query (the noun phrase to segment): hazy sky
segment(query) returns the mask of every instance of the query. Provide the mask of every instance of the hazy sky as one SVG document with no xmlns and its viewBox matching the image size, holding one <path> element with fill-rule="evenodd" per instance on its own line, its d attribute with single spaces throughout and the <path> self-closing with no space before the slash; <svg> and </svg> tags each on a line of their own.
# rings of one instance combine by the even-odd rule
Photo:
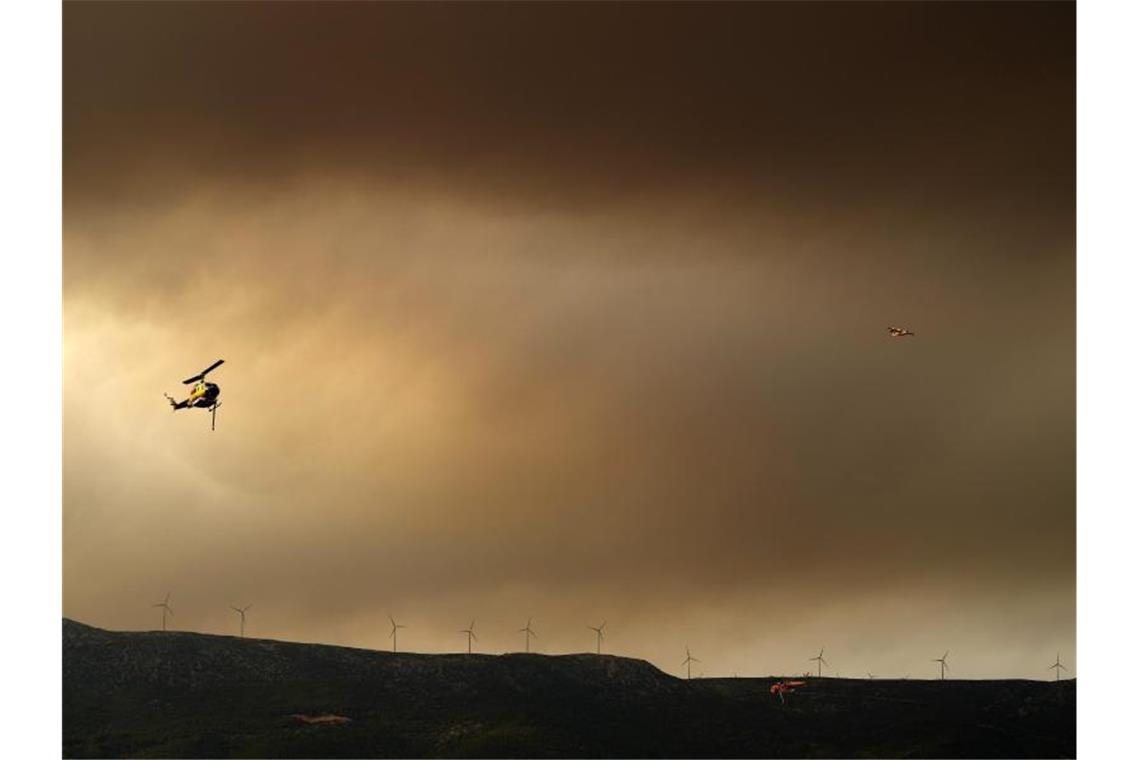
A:
<svg viewBox="0 0 1140 760">
<path fill-rule="evenodd" d="M 687 643 L 707 675 L 801 673 L 820 646 L 838 673 L 931 676 L 948 648 L 952 675 L 1045 677 L 1057 651 L 1075 672 L 1075 9 L 1070 3 L 621 5 L 125 4 L 64 5 L 64 615 L 111 629 L 157 628 L 155 603 L 171 591 L 179 629 L 236 633 L 234 606 L 250 603 L 250 635 L 387 648 L 389 611 L 408 625 L 400 644 L 421 651 L 458 651 L 473 617 L 481 652 L 521 649 L 519 629 L 532 616 L 540 652 L 590 650 L 593 626 L 607 619 L 607 651 L 645 658 L 676 674 Z M 222 404 L 215 433 L 203 411 L 172 413 L 161 395 L 219 357 Z M 918 337 L 890 340 L 885 327 L 911 327 Z"/>
</svg>

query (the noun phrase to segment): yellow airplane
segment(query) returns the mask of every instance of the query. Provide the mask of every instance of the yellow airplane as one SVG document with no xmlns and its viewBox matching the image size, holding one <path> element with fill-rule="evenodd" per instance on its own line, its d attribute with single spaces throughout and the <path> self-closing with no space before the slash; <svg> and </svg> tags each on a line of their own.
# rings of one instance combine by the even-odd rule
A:
<svg viewBox="0 0 1140 760">
<path fill-rule="evenodd" d="M 216 411 L 219 406 L 220 387 L 217 383 L 205 382 L 205 376 L 222 364 L 225 360 L 218 360 L 200 373 L 182 382 L 187 385 L 194 384 L 187 399 L 178 402 L 168 394 L 164 394 L 170 403 L 173 410 L 189 408 L 202 408 L 211 410 L 211 431 L 215 428 Z"/>
</svg>

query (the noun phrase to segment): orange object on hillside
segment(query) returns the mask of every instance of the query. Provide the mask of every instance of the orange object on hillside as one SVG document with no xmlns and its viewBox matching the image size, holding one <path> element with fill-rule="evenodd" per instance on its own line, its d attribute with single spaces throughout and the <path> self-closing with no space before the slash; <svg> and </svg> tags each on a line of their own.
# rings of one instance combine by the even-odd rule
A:
<svg viewBox="0 0 1140 760">
<path fill-rule="evenodd" d="M 785 694 L 793 692 L 798 688 L 808 685 L 806 680 L 784 681 L 781 680 L 773 684 L 770 688 L 770 693 L 779 696 L 782 703 L 785 698 Z"/>
</svg>

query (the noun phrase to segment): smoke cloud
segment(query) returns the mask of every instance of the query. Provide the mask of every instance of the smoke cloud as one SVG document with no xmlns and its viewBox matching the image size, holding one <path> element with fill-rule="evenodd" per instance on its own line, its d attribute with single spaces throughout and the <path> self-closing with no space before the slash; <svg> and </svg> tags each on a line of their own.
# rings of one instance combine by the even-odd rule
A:
<svg viewBox="0 0 1140 760">
<path fill-rule="evenodd" d="M 456 651 L 473 616 L 484 652 L 521 648 L 516 631 L 532 616 L 541 652 L 591 650 L 594 625 L 608 619 L 606 647 L 677 672 L 687 643 L 710 675 L 801 672 L 821 644 L 840 673 L 929 676 L 948 647 L 953 675 L 1049 677 L 1046 666 L 1075 642 L 1074 16 L 1061 4 L 610 6 L 84 3 L 65 7 L 64 614 L 106 628 L 155 628 L 153 604 L 172 591 L 176 628 L 236 633 L 234 605 L 251 603 L 249 635 L 386 647 L 389 612 L 408 625 L 400 644 L 421 651 Z M 220 357 L 218 430 L 198 411 L 170 414 L 161 394 Z M 916 338 L 890 340 L 887 324 L 914 328 Z"/>
</svg>

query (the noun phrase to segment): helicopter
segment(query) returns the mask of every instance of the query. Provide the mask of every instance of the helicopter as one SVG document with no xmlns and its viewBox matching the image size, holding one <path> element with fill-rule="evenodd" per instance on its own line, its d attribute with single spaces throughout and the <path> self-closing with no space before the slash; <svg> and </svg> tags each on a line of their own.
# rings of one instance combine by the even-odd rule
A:
<svg viewBox="0 0 1140 760">
<path fill-rule="evenodd" d="M 225 362 L 220 359 L 196 375 L 181 382 L 186 385 L 194 384 L 189 397 L 181 401 L 177 401 L 168 394 L 164 394 L 174 410 L 196 407 L 211 410 L 211 430 L 215 429 L 216 412 L 219 406 L 220 386 L 215 383 L 205 381 L 205 376 Z"/>
</svg>

